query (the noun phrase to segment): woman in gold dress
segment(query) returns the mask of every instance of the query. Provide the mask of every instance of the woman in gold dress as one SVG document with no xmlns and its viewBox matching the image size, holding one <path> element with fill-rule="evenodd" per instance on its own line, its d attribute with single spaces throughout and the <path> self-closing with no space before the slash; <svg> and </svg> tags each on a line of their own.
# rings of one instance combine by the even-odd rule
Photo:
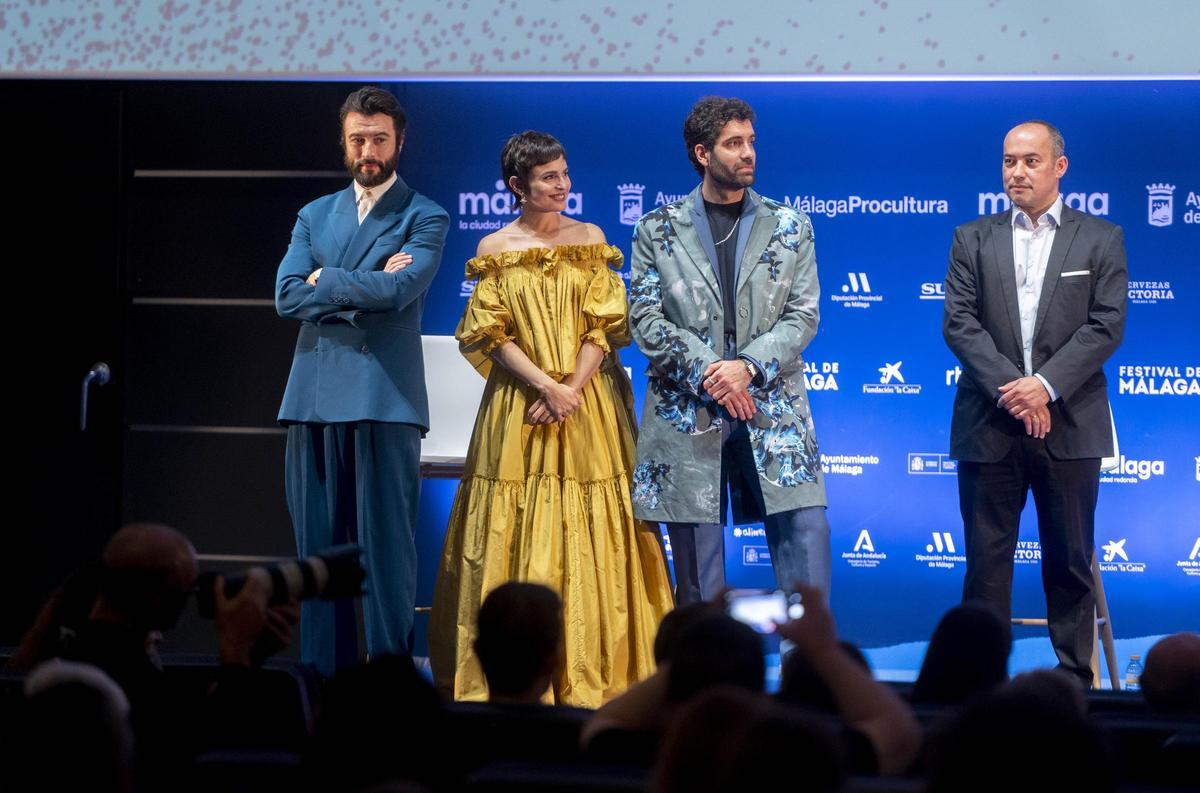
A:
<svg viewBox="0 0 1200 793">
<path fill-rule="evenodd" d="M 529 131 L 510 137 L 500 157 L 504 181 L 521 203 L 518 219 L 483 239 L 465 269 L 477 282 L 456 333 L 462 352 L 487 380 L 462 477 L 451 512 L 435 589 L 429 639 L 431 662 L 437 686 L 457 699 L 486 699 L 486 683 L 472 648 L 479 605 L 491 589 L 508 580 L 534 581 L 554 588 L 563 599 L 564 654 L 553 685 L 553 702 L 595 708 L 653 671 L 652 643 L 659 620 L 673 605 L 658 527 L 634 521 L 630 493 L 636 434 L 630 384 L 615 351 L 629 342 L 625 285 L 617 272 L 624 258 L 596 226 L 563 216 L 570 187 L 564 149 L 551 135 Z"/>
</svg>

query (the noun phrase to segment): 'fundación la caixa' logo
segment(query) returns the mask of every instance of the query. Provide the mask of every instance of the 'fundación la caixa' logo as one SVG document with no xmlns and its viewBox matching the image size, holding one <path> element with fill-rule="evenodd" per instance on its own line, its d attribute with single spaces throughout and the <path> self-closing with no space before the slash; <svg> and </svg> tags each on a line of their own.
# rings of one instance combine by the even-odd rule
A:
<svg viewBox="0 0 1200 793">
<path fill-rule="evenodd" d="M 919 394 L 922 388 L 921 384 L 906 383 L 900 368 L 904 361 L 897 361 L 893 363 L 885 362 L 883 366 L 878 368 L 880 375 L 879 382 L 863 384 L 862 389 L 863 394 L 899 394 L 912 395 Z"/>
<path fill-rule="evenodd" d="M 1130 559 L 1129 552 L 1126 546 L 1127 538 L 1109 539 L 1107 543 L 1101 546 L 1102 555 L 1099 567 L 1102 572 L 1112 572 L 1141 574 L 1146 572 L 1146 563 Z"/>
</svg>

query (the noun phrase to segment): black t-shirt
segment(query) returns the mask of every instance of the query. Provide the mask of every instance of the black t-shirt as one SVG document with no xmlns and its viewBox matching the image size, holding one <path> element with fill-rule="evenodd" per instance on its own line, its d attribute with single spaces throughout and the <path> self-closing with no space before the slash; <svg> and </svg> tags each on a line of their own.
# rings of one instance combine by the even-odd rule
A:
<svg viewBox="0 0 1200 793">
<path fill-rule="evenodd" d="M 736 338 L 736 263 L 735 259 L 738 233 L 743 204 L 742 200 L 729 204 L 717 204 L 704 200 L 705 208 L 716 251 L 718 280 L 721 292 L 724 316 L 724 333 L 727 338 Z M 717 351 L 724 355 L 723 348 Z"/>
</svg>

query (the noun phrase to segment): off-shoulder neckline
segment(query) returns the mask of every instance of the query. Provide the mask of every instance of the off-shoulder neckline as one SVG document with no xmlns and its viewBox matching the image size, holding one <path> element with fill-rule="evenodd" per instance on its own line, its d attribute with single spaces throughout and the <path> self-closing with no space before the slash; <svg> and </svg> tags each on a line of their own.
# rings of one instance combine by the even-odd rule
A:
<svg viewBox="0 0 1200 793">
<path fill-rule="evenodd" d="M 469 276 L 513 266 L 540 263 L 547 269 L 562 261 L 573 262 L 587 262 L 601 260 L 614 269 L 621 269 L 624 259 L 619 247 L 606 243 L 564 244 L 549 247 L 541 246 L 476 256 L 466 262 L 466 272 Z"/>
</svg>

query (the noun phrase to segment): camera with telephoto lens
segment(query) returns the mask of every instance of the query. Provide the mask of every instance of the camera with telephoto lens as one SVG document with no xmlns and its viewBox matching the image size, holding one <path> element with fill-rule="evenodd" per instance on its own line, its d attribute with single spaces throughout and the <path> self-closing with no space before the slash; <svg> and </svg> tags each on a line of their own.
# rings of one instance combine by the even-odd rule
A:
<svg viewBox="0 0 1200 793">
<path fill-rule="evenodd" d="M 366 574 L 361 562 L 362 548 L 356 544 L 346 544 L 332 547 L 312 556 L 253 567 L 239 572 L 224 575 L 223 591 L 226 598 L 232 598 L 242 589 L 251 570 L 264 569 L 270 579 L 271 589 L 267 605 L 279 605 L 294 599 L 299 601 L 308 599 L 337 600 L 361 595 Z M 200 576 L 196 589 L 198 610 L 201 616 L 211 619 L 215 613 L 215 588 L 217 573 L 210 572 Z"/>
</svg>

